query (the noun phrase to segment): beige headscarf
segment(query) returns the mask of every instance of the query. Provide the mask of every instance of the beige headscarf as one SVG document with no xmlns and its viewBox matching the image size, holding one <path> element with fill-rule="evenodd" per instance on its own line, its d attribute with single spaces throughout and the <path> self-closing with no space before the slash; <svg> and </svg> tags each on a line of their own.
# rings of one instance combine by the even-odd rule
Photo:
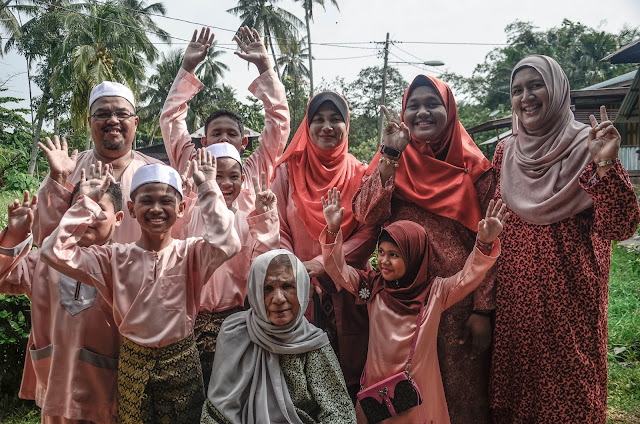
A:
<svg viewBox="0 0 640 424">
<path fill-rule="evenodd" d="M 511 84 L 516 73 L 524 67 L 531 67 L 541 74 L 549 93 L 549 107 L 546 117 L 547 124 L 534 131 L 527 131 L 513 111 L 513 136 L 505 142 L 500 180 L 502 197 L 511 210 L 528 223 L 539 225 L 546 225 L 556 223 L 585 210 L 593 205 L 593 201 L 578 184 L 579 176 L 591 160 L 587 144 L 587 139 L 590 127 L 575 120 L 570 107 L 570 91 L 568 79 L 559 64 L 552 58 L 540 55 L 532 55 L 523 59 L 515 66 L 511 76 Z"/>
<path fill-rule="evenodd" d="M 260 255 L 252 263 L 248 278 L 247 292 L 251 309 L 233 314 L 224 321 L 217 340 L 216 351 L 208 393 L 208 399 L 230 422 L 263 424 L 280 423 L 303 424 L 295 410 L 279 361 L 279 354 L 299 354 L 319 349 L 329 344 L 329 339 L 325 333 L 308 322 L 304 315 L 308 303 L 310 282 L 308 274 L 302 262 L 289 251 L 278 249 Z M 282 254 L 289 256 L 296 279 L 298 300 L 300 304 L 298 316 L 289 324 L 282 326 L 273 325 L 268 321 L 264 299 L 264 283 L 267 269 L 273 258 Z"/>
</svg>

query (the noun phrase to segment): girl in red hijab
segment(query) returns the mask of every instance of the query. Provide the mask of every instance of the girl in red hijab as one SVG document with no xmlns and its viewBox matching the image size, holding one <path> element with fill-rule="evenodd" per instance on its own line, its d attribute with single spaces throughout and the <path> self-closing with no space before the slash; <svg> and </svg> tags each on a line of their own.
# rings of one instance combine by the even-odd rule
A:
<svg viewBox="0 0 640 424">
<path fill-rule="evenodd" d="M 431 248 L 429 271 L 431 276 L 450 277 L 462 268 L 475 243 L 477 226 L 495 191 L 495 184 L 491 166 L 460 123 L 453 94 L 447 84 L 434 77 L 418 75 L 404 93 L 400 118 L 386 114 L 389 122 L 385 129 L 382 145 L 367 171 L 368 177 L 353 199 L 354 216 L 361 221 L 381 224 L 403 220 L 410 220 L 422 226 L 428 235 Z M 494 307 L 493 286 L 496 272 L 492 269 L 478 288 L 464 299 L 443 313 L 438 334 L 438 355 L 450 418 L 453 424 L 489 423 L 488 385 L 489 357 L 487 350 L 491 342 L 491 325 L 490 316 Z"/>
<path fill-rule="evenodd" d="M 337 187 L 344 193 L 345 218 L 341 228 L 345 236 L 345 252 L 350 265 L 360 269 L 371 269 L 367 259 L 374 249 L 380 226 L 362 224 L 356 220 L 351 211 L 351 199 L 362 182 L 367 167 L 348 152 L 349 108 L 344 98 L 335 92 L 322 92 L 312 98 L 307 107 L 307 114 L 277 166 L 271 189 L 276 194 L 280 226 L 281 248 L 291 251 L 303 262 L 314 284 L 323 288 L 320 301 L 312 302 L 307 310 L 306 317 L 311 322 L 327 331 L 332 345 L 336 351 L 349 391 L 353 399 L 359 387 L 359 379 L 366 356 L 368 333 L 368 321 L 366 309 L 363 305 L 356 306 L 352 295 L 336 286 L 325 274 L 319 240 L 319 236 L 324 226 L 324 221 L 321 198 L 330 188 Z"/>
</svg>

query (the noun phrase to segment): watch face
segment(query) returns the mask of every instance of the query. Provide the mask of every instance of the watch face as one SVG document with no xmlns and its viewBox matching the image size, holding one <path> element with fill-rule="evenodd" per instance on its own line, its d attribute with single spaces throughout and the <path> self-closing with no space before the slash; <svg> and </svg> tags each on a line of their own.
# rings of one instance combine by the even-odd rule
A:
<svg viewBox="0 0 640 424">
<path fill-rule="evenodd" d="M 382 154 L 386 154 L 388 155 L 396 158 L 400 156 L 400 152 L 395 149 L 382 145 L 381 152 Z"/>
</svg>

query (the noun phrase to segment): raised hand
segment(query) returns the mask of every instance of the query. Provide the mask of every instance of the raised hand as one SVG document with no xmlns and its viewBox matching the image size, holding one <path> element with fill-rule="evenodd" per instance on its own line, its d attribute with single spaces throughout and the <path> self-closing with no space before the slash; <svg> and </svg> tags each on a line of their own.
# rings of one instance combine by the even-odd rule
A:
<svg viewBox="0 0 640 424">
<path fill-rule="evenodd" d="M 37 205 L 37 196 L 34 194 L 30 203 L 29 201 L 29 192 L 25 189 L 22 203 L 16 198 L 13 203 L 8 205 L 8 231 L 22 240 L 27 234 L 31 232 L 34 216 L 34 211 Z"/>
<path fill-rule="evenodd" d="M 605 106 L 600 106 L 600 125 L 594 115 L 589 116 L 592 127 L 588 136 L 588 145 L 589 151 L 595 163 L 599 163 L 611 159 L 618 158 L 621 141 L 621 137 L 618 131 L 608 117 Z"/>
<path fill-rule="evenodd" d="M 72 152 L 70 157 L 68 151 L 68 145 L 66 140 L 63 136 L 61 144 L 60 138 L 55 134 L 53 143 L 49 137 L 45 138 L 46 145 L 38 141 L 38 145 L 45 154 L 50 167 L 50 178 L 63 186 L 66 182 L 68 176 L 75 170 L 76 166 L 78 153 L 77 149 Z"/>
<path fill-rule="evenodd" d="M 195 159 L 191 162 L 193 170 L 193 179 L 197 186 L 199 186 L 206 181 L 216 181 L 217 166 L 216 165 L 216 159 L 210 152 L 203 149 L 198 149 Z"/>
<path fill-rule="evenodd" d="M 189 161 L 186 166 L 184 172 L 180 175 L 182 183 L 183 196 L 186 198 L 189 194 L 193 192 L 194 184 L 195 184 L 193 178 L 188 176 L 191 170 L 191 161 Z"/>
<path fill-rule="evenodd" d="M 79 191 L 78 190 L 79 195 L 87 196 L 95 202 L 99 202 L 105 194 L 111 183 L 116 183 L 115 179 L 112 172 L 112 168 L 110 164 L 103 165 L 99 161 L 97 166 L 92 164 L 88 173 L 85 169 L 81 169 L 81 175 Z"/>
<path fill-rule="evenodd" d="M 478 240 L 483 243 L 492 243 L 502 231 L 504 226 L 510 215 L 510 214 L 507 210 L 506 204 L 503 203 L 502 198 L 497 201 L 491 200 L 488 206 L 485 218 L 478 223 Z"/>
<path fill-rule="evenodd" d="M 391 114 L 383 104 L 381 108 L 387 120 L 387 124 L 383 131 L 383 144 L 388 147 L 395 149 L 401 152 L 405 150 L 410 140 L 410 130 L 400 119 L 397 113 L 393 110 Z"/>
<path fill-rule="evenodd" d="M 235 51 L 234 53 L 241 58 L 256 65 L 260 74 L 270 69 L 271 66 L 268 54 L 264 44 L 255 28 L 251 30 L 246 26 L 240 28 L 242 39 L 241 39 L 236 35 L 234 39 L 242 51 Z"/>
<path fill-rule="evenodd" d="M 208 51 L 212 44 L 215 36 L 211 29 L 202 27 L 199 37 L 197 29 L 195 30 L 190 43 L 188 45 L 185 51 L 182 66 L 187 72 L 194 73 L 195 70 L 198 64 L 202 62 L 207 56 Z"/>
<path fill-rule="evenodd" d="M 262 172 L 260 178 L 260 183 L 255 175 L 252 179 L 254 190 L 256 194 L 255 206 L 256 214 L 262 214 L 266 212 L 275 208 L 276 202 L 276 197 L 274 193 L 268 188 L 266 176 L 265 172 Z"/>
<path fill-rule="evenodd" d="M 323 211 L 328 228 L 328 231 L 335 234 L 340 230 L 344 212 L 344 207 L 341 207 L 340 198 L 340 192 L 335 187 L 328 191 L 326 201 L 323 195 L 321 199 L 323 207 Z"/>
</svg>

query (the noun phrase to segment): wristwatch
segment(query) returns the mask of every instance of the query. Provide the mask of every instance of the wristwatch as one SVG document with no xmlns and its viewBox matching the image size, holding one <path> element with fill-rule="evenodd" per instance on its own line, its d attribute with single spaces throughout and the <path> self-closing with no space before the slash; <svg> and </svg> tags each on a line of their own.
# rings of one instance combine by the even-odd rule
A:
<svg viewBox="0 0 640 424">
<path fill-rule="evenodd" d="M 381 154 L 385 154 L 392 157 L 392 158 L 397 159 L 401 156 L 401 152 L 395 149 L 382 144 L 380 150 Z"/>
</svg>

